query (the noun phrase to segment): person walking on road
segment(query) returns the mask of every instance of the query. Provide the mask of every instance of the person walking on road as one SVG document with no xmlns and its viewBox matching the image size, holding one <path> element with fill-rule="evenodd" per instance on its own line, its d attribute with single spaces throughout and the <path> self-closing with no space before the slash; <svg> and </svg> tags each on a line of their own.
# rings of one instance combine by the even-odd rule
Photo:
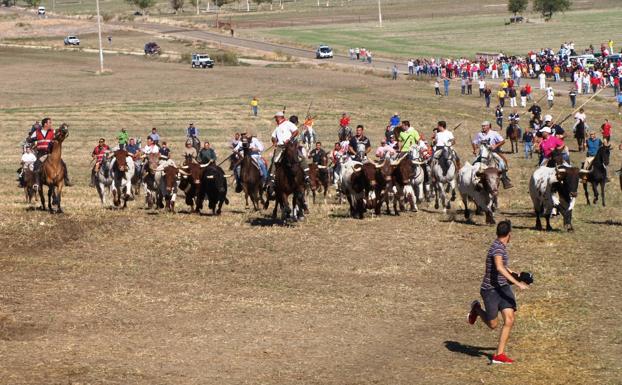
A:
<svg viewBox="0 0 622 385">
<path fill-rule="evenodd" d="M 509 267 L 509 255 L 506 248 L 511 238 L 511 221 L 502 221 L 497 225 L 496 232 L 497 238 L 490 247 L 486 256 L 485 273 L 479 290 L 484 303 L 484 309 L 478 300 L 473 301 L 468 316 L 468 323 L 472 325 L 480 318 L 490 329 L 495 330 L 499 325 L 497 313 L 501 312 L 503 323 L 496 352 L 491 358 L 491 364 L 512 364 L 514 361 L 506 355 L 505 351 L 508 340 L 515 321 L 515 314 L 517 307 L 515 296 L 510 285 L 513 284 L 521 290 L 528 289 L 528 285 L 516 279 Z"/>
<path fill-rule="evenodd" d="M 397 80 L 398 74 L 398 68 L 396 64 L 394 64 L 392 68 L 392 80 Z"/>
</svg>

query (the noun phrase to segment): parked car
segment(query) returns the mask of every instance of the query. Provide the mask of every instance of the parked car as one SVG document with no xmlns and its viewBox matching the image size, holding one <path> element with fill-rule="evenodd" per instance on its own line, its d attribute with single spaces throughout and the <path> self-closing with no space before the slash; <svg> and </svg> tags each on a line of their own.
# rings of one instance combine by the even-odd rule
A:
<svg viewBox="0 0 622 385">
<path fill-rule="evenodd" d="M 37 12 L 38 15 L 43 16 L 46 14 L 46 8 L 43 6 L 39 6 Z"/>
<path fill-rule="evenodd" d="M 191 64 L 192 68 L 199 68 L 197 67 L 206 68 L 213 68 L 214 66 L 214 61 L 210 58 L 208 54 L 203 54 L 193 53 L 192 56 Z"/>
<path fill-rule="evenodd" d="M 157 43 L 153 42 L 147 42 L 144 47 L 144 51 L 145 55 L 159 55 L 161 52 L 160 46 Z"/>
<path fill-rule="evenodd" d="M 316 58 L 318 59 L 329 58 L 333 58 L 333 49 L 326 45 L 320 45 L 316 51 Z"/>
<path fill-rule="evenodd" d="M 80 41 L 78 37 L 74 36 L 68 36 L 64 38 L 64 45 L 80 45 Z"/>
</svg>

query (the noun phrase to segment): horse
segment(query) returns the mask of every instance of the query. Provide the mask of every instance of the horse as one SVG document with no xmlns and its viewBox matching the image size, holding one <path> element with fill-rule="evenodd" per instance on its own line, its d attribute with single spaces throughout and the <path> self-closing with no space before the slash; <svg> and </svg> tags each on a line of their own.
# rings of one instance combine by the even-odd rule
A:
<svg viewBox="0 0 622 385">
<path fill-rule="evenodd" d="M 127 207 L 127 200 L 133 200 L 132 180 L 135 170 L 133 159 L 126 150 L 116 150 L 113 154 L 110 165 L 111 176 L 113 180 L 111 187 L 111 190 L 113 198 L 113 203 L 117 208 L 123 198 L 123 210 Z"/>
<path fill-rule="evenodd" d="M 27 203 L 31 204 L 33 199 L 38 200 L 38 195 L 36 194 L 35 183 L 35 177 L 33 163 L 28 163 L 23 165 L 22 170 L 22 174 L 21 179 L 22 177 L 23 186 L 25 197 Z"/>
<path fill-rule="evenodd" d="M 273 211 L 272 218 L 276 218 L 278 206 L 281 207 L 283 220 L 290 218 L 296 220 L 304 218 L 304 212 L 307 210 L 304 198 L 305 183 L 304 178 L 304 172 L 300 164 L 298 157 L 298 146 L 296 141 L 289 141 L 285 146 L 279 159 L 275 161 L 275 206 Z M 291 209 L 288 203 L 289 195 L 293 195 Z"/>
<path fill-rule="evenodd" d="M 602 199 L 602 206 L 606 207 L 605 196 L 605 190 L 607 179 L 607 171 L 606 167 L 609 165 L 610 157 L 610 145 L 608 144 L 600 147 L 595 156 L 588 174 L 584 174 L 582 177 L 587 204 L 590 205 L 590 202 L 587 183 L 591 183 L 594 196 L 593 204 L 596 204 L 599 198 L 598 187 L 600 184 Z"/>
<path fill-rule="evenodd" d="M 586 125 L 584 121 L 579 119 L 578 119 L 575 124 L 573 128 L 574 132 L 574 136 L 577 141 L 578 149 L 579 153 L 585 150 L 586 129 Z"/>
<path fill-rule="evenodd" d="M 410 152 L 410 160 L 413 167 L 413 175 L 411 179 L 411 183 L 414 191 L 415 199 L 415 211 L 418 210 L 416 204 L 422 202 L 424 198 L 429 202 L 429 185 L 426 180 L 429 175 L 429 162 L 423 159 L 419 150 L 416 146 L 413 146 Z"/>
<path fill-rule="evenodd" d="M 61 202 L 62 191 L 64 186 L 65 172 L 62 161 L 62 144 L 68 135 L 68 125 L 63 123 L 56 132 L 53 140 L 50 144 L 50 151 L 46 158 L 42 163 L 35 176 L 38 182 L 35 185 L 38 191 L 41 202 L 41 209 L 45 211 L 45 201 L 42 184 L 48 186 L 48 209 L 50 213 L 54 213 L 52 206 L 53 203 L 57 205 L 56 213 L 63 213 Z"/>
<path fill-rule="evenodd" d="M 262 189 L 263 181 L 259 167 L 253 159 L 251 154 L 249 141 L 246 139 L 242 139 L 243 156 L 240 162 L 240 179 L 243 191 L 244 191 L 246 205 L 248 208 L 248 198 L 250 197 L 254 210 L 258 211 L 260 207 L 259 203 L 265 204 L 263 197 Z"/>
<path fill-rule="evenodd" d="M 319 164 L 313 163 L 309 163 L 309 169 L 310 189 L 312 193 L 312 197 L 314 205 L 316 202 L 316 192 L 320 192 L 320 188 L 323 189 L 323 194 L 324 202 L 326 202 L 326 198 L 329 182 L 329 174 L 327 165 L 328 161 L 327 156 L 323 156 Z"/>
<path fill-rule="evenodd" d="M 511 147 L 511 152 L 512 154 L 520 152 L 519 151 L 518 142 L 521 134 L 521 130 L 517 123 L 514 121 L 510 123 L 511 124 L 507 127 L 506 136 L 510 139 Z"/>
<path fill-rule="evenodd" d="M 102 208 L 106 206 L 106 194 L 112 194 L 112 186 L 114 182 L 113 177 L 111 171 L 111 157 L 107 151 L 103 156 L 100 165 L 99 169 L 95 176 L 95 185 L 101 201 Z"/>
<path fill-rule="evenodd" d="M 442 153 L 439 159 L 434 159 L 432 163 L 432 184 L 435 194 L 435 209 L 439 209 L 439 198 L 442 204 L 444 213 L 451 208 L 450 200 L 447 199 L 446 195 L 450 190 L 452 194 L 451 201 L 455 200 L 456 174 L 456 167 L 454 161 L 454 153 L 449 149 L 443 148 Z"/>
<path fill-rule="evenodd" d="M 192 147 L 197 151 L 197 155 L 200 152 L 201 148 L 201 143 L 198 137 L 194 136 L 190 137 L 188 137 L 187 140 L 191 142 Z"/>
</svg>

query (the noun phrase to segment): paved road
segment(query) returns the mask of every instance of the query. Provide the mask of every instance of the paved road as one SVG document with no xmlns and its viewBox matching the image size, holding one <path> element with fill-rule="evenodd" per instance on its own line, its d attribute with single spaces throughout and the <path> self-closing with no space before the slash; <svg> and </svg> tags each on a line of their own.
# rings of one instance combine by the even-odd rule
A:
<svg viewBox="0 0 622 385">
<path fill-rule="evenodd" d="M 244 48 L 266 52 L 273 52 L 278 51 L 296 58 L 321 62 L 321 60 L 315 59 L 315 51 L 274 43 L 230 36 L 230 35 L 213 32 L 183 28 L 160 24 L 150 23 L 131 23 L 134 28 L 147 32 L 158 33 L 171 36 L 182 39 L 200 40 L 230 46 L 236 48 Z M 402 62 L 379 58 L 380 59 L 373 59 L 372 67 L 379 70 L 390 70 L 393 65 L 397 64 L 400 71 L 407 72 L 407 66 Z M 354 66 L 362 68 L 370 68 L 369 64 L 351 60 L 345 55 L 336 55 L 333 59 L 324 59 L 324 61 L 329 61 L 334 63 Z"/>
</svg>

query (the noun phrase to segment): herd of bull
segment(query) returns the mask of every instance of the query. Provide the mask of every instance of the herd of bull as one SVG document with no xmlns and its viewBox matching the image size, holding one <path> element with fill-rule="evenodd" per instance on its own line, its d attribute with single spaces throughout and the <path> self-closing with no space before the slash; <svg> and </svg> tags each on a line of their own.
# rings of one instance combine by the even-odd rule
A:
<svg viewBox="0 0 622 385">
<path fill-rule="evenodd" d="M 241 165 L 241 177 L 245 195 L 250 198 L 257 210 L 256 200 L 264 202 L 264 210 L 271 199 L 276 202 L 273 217 L 280 205 L 285 220 L 293 212 L 296 219 L 308 211 L 303 191 L 312 192 L 314 204 L 316 192 L 323 190 L 325 199 L 329 187 L 331 176 L 337 188 L 339 203 L 345 195 L 349 203 L 352 218 L 362 218 L 368 209 L 379 215 L 386 204 L 386 213 L 398 215 L 408 204 L 411 211 L 418 211 L 417 204 L 423 200 L 429 201 L 434 197 L 436 209 L 448 210 L 456 196 L 456 188 L 460 192 L 467 221 L 471 221 L 469 202 L 475 203 L 477 211 L 485 213 L 487 223 L 495 223 L 494 212 L 498 207 L 497 202 L 501 172 L 496 159 L 488 144 L 482 143 L 476 163 L 466 163 L 457 170 L 457 157 L 452 149 L 445 148 L 430 159 L 422 159 L 418 150 L 393 159 L 387 157 L 380 163 L 367 160 L 364 156 L 344 157 L 331 172 L 325 157 L 320 164 L 310 164 L 309 181 L 305 183 L 297 160 L 295 143 L 283 164 L 276 164 L 276 178 L 271 188 L 261 188 L 259 169 L 253 165 L 251 157 L 230 157 L 232 170 Z M 199 164 L 188 159 L 179 167 L 171 160 L 160 158 L 159 154 L 149 154 L 137 158 L 123 149 L 105 154 L 93 178 L 103 207 L 107 205 L 107 196 L 112 196 L 113 205 L 124 207 L 143 190 L 147 207 L 165 209 L 174 212 L 178 192 L 182 194 L 193 212 L 200 212 L 206 199 L 213 215 L 220 215 L 223 204 L 227 204 L 227 176 L 221 167 L 215 163 Z M 609 162 L 609 146 L 603 146 L 596 157 L 595 166 L 589 172 L 563 163 L 562 159 L 552 161 L 552 167 L 539 166 L 530 177 L 529 190 L 536 216 L 536 228 L 542 230 L 541 217 L 546 218 L 546 229 L 551 231 L 550 216 L 556 212 L 562 215 L 567 231 L 572 231 L 572 213 L 580 181 L 592 182 L 596 201 L 598 195 L 594 182 L 599 179 L 606 181 L 606 167 Z M 60 151 L 64 130 L 52 144 L 52 154 L 42 165 L 43 171 L 50 162 L 61 162 Z M 42 180 L 45 185 L 61 184 L 51 191 L 60 211 L 60 193 L 62 189 L 62 172 L 55 182 Z M 293 211 L 287 203 L 287 197 L 293 193 Z M 604 206 L 604 181 L 600 187 Z M 284 182 L 291 177 L 292 187 Z M 27 194 L 27 201 L 31 199 L 33 194 Z M 32 189 L 27 183 L 25 190 Z M 56 168 L 63 170 L 59 163 Z"/>
</svg>

